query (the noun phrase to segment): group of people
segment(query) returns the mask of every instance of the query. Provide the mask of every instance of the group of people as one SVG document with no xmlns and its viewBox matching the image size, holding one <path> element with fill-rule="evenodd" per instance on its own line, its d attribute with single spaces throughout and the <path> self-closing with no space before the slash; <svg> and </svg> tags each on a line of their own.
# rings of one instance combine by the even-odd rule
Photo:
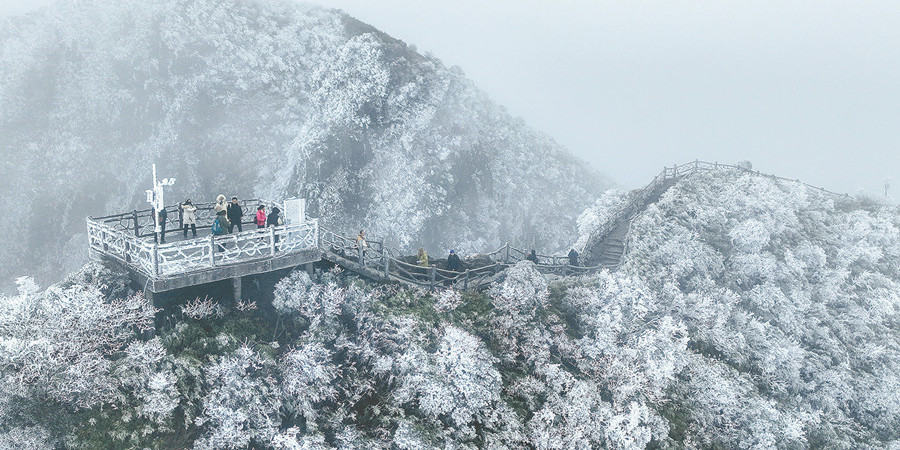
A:
<svg viewBox="0 0 900 450">
<path fill-rule="evenodd" d="M 232 197 L 230 202 L 226 202 L 226 197 L 220 193 L 213 208 L 216 216 L 211 226 L 211 233 L 216 236 L 233 233 L 235 228 L 241 233 L 243 229 L 243 223 L 244 211 L 237 197 Z M 188 231 L 192 232 L 192 237 L 197 237 L 197 207 L 193 205 L 191 198 L 178 205 L 182 213 L 183 237 L 188 238 Z M 265 205 L 260 204 L 257 208 L 254 224 L 260 229 L 272 226 L 279 226 L 284 224 L 280 209 L 276 206 L 272 207 L 271 211 L 267 213 Z M 154 210 L 154 219 L 160 226 L 160 232 L 158 238 L 160 243 L 165 243 L 165 237 L 167 222 L 167 211 L 163 208 L 158 211 Z"/>
<path fill-rule="evenodd" d="M 570 250 L 567 256 L 569 261 L 569 265 L 575 267 L 579 266 L 579 254 L 574 248 Z M 525 259 L 535 264 L 540 264 L 536 254 L 535 250 L 532 249 Z"/>
<path fill-rule="evenodd" d="M 464 264 L 454 250 L 450 250 L 447 260 L 447 270 L 457 272 L 462 272 L 466 270 Z M 422 246 L 418 250 L 416 262 L 419 267 L 426 268 L 430 267 L 428 254 Z M 369 249 L 364 230 L 360 230 L 356 240 L 356 245 L 363 253 Z M 577 267 L 579 264 L 579 254 L 573 247 L 568 254 L 569 265 Z M 539 265 L 536 251 L 532 249 L 525 259 Z"/>
</svg>

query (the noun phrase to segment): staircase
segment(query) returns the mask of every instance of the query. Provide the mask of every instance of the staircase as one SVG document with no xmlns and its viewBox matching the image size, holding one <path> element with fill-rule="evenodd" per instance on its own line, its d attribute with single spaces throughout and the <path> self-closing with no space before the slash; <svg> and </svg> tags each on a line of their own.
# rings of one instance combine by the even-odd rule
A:
<svg viewBox="0 0 900 450">
<path fill-rule="evenodd" d="M 655 203 L 670 188 L 675 185 L 677 178 L 669 178 L 652 185 L 645 195 L 640 195 L 636 200 L 623 210 L 606 233 L 601 234 L 598 239 L 594 239 L 588 242 L 583 251 L 583 259 L 588 266 L 598 265 L 605 268 L 613 269 L 618 267 L 621 262 L 625 252 L 626 242 L 631 228 L 631 224 L 635 217 L 649 205 Z"/>
</svg>

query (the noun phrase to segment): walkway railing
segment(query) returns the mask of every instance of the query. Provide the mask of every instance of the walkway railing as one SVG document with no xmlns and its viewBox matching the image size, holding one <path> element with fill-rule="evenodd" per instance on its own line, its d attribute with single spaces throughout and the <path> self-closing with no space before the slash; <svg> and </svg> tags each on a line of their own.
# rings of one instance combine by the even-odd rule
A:
<svg viewBox="0 0 900 450">
<path fill-rule="evenodd" d="M 654 177 L 650 183 L 632 194 L 631 200 L 620 207 L 613 213 L 609 215 L 610 219 L 598 227 L 590 236 L 583 247 L 579 249 L 583 255 L 588 247 L 597 241 L 601 241 L 623 220 L 631 220 L 644 209 L 647 199 L 661 186 L 668 181 L 679 179 L 691 174 L 702 171 L 725 170 L 738 170 L 749 174 L 782 181 L 794 182 L 840 200 L 850 199 L 849 194 L 843 194 L 834 192 L 802 182 L 796 179 L 790 179 L 752 170 L 750 168 L 727 164 L 695 160 L 695 161 L 669 167 L 664 167 L 662 171 Z"/>
<path fill-rule="evenodd" d="M 91 219 L 95 221 L 101 222 L 114 230 L 123 232 L 140 238 L 153 237 L 155 228 L 154 220 L 151 209 L 145 209 Z M 196 224 L 198 229 L 202 227 L 210 227 L 216 216 L 214 211 L 215 201 L 206 203 L 195 203 L 196 211 Z M 178 205 L 165 206 L 168 226 L 166 234 L 173 233 L 183 228 L 183 214 Z M 242 221 L 242 225 L 253 225 L 255 216 L 256 208 L 260 203 L 271 207 L 274 203 L 258 199 L 239 200 L 245 214 L 244 218 L 249 220 Z"/>
<path fill-rule="evenodd" d="M 129 221 L 119 216 L 86 219 L 91 253 L 106 255 L 119 260 L 151 278 L 161 278 L 245 262 L 281 256 L 304 250 L 318 248 L 318 219 L 311 219 L 299 224 L 248 230 L 238 233 L 219 236 L 209 236 L 162 244 L 158 244 L 147 238 L 153 234 L 132 233 L 131 227 L 123 228 L 122 224 Z M 198 226 L 209 227 L 198 217 Z"/>
<path fill-rule="evenodd" d="M 367 248 L 364 249 L 357 245 L 357 240 L 322 227 L 320 245 L 325 254 L 325 258 L 358 272 L 385 280 L 392 280 L 430 289 L 442 286 L 465 290 L 472 289 L 480 289 L 492 283 L 497 274 L 507 268 L 527 258 L 528 252 L 507 244 L 490 253 L 477 255 L 476 262 L 480 261 L 482 265 L 461 271 L 454 271 L 440 268 L 433 264 L 426 267 L 411 262 L 415 257 L 402 255 L 400 251 L 385 247 L 382 241 L 374 240 L 366 240 Z M 543 273 L 551 273 L 561 275 L 577 275 L 596 272 L 601 266 L 585 267 L 569 265 L 568 256 L 538 254 L 536 268 Z"/>
</svg>

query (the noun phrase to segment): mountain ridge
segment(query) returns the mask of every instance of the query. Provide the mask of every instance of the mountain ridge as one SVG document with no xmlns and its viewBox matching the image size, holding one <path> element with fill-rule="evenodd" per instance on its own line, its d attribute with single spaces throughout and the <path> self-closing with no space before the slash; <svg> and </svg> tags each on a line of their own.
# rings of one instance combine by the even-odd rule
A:
<svg viewBox="0 0 900 450">
<path fill-rule="evenodd" d="M 610 182 L 589 169 L 545 135 L 534 131 L 495 104 L 456 68 L 447 68 L 432 56 L 418 54 L 406 44 L 338 11 L 286 2 L 156 0 L 149 2 L 61 2 L 7 26 L 0 45 L 0 99 L 0 148 L 7 157 L 0 170 L 8 195 L 0 201 L 0 220 L 28 225 L 0 233 L 0 259 L 13 262 L 0 275 L 6 282 L 23 270 L 46 282 L 80 265 L 86 256 L 82 217 L 143 207 L 151 163 L 157 163 L 161 176 L 178 178 L 167 199 L 212 199 L 218 194 L 268 198 L 302 195 L 310 199 L 310 211 L 332 225 L 356 232 L 360 227 L 391 238 L 398 247 L 472 251 L 509 242 L 557 251 L 575 239 L 574 217 Z M 560 222 L 547 225 L 537 217 L 556 216 Z M 62 225 L 46 227 L 50 216 Z"/>
</svg>

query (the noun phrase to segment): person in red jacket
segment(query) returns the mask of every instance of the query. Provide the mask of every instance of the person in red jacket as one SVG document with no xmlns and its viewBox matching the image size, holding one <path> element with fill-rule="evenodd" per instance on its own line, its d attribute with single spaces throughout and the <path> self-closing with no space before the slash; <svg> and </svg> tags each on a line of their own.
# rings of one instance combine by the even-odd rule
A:
<svg viewBox="0 0 900 450">
<path fill-rule="evenodd" d="M 258 229 L 266 228 L 267 216 L 265 210 L 265 205 L 259 205 L 257 209 L 256 218 L 256 222 Z"/>
</svg>

